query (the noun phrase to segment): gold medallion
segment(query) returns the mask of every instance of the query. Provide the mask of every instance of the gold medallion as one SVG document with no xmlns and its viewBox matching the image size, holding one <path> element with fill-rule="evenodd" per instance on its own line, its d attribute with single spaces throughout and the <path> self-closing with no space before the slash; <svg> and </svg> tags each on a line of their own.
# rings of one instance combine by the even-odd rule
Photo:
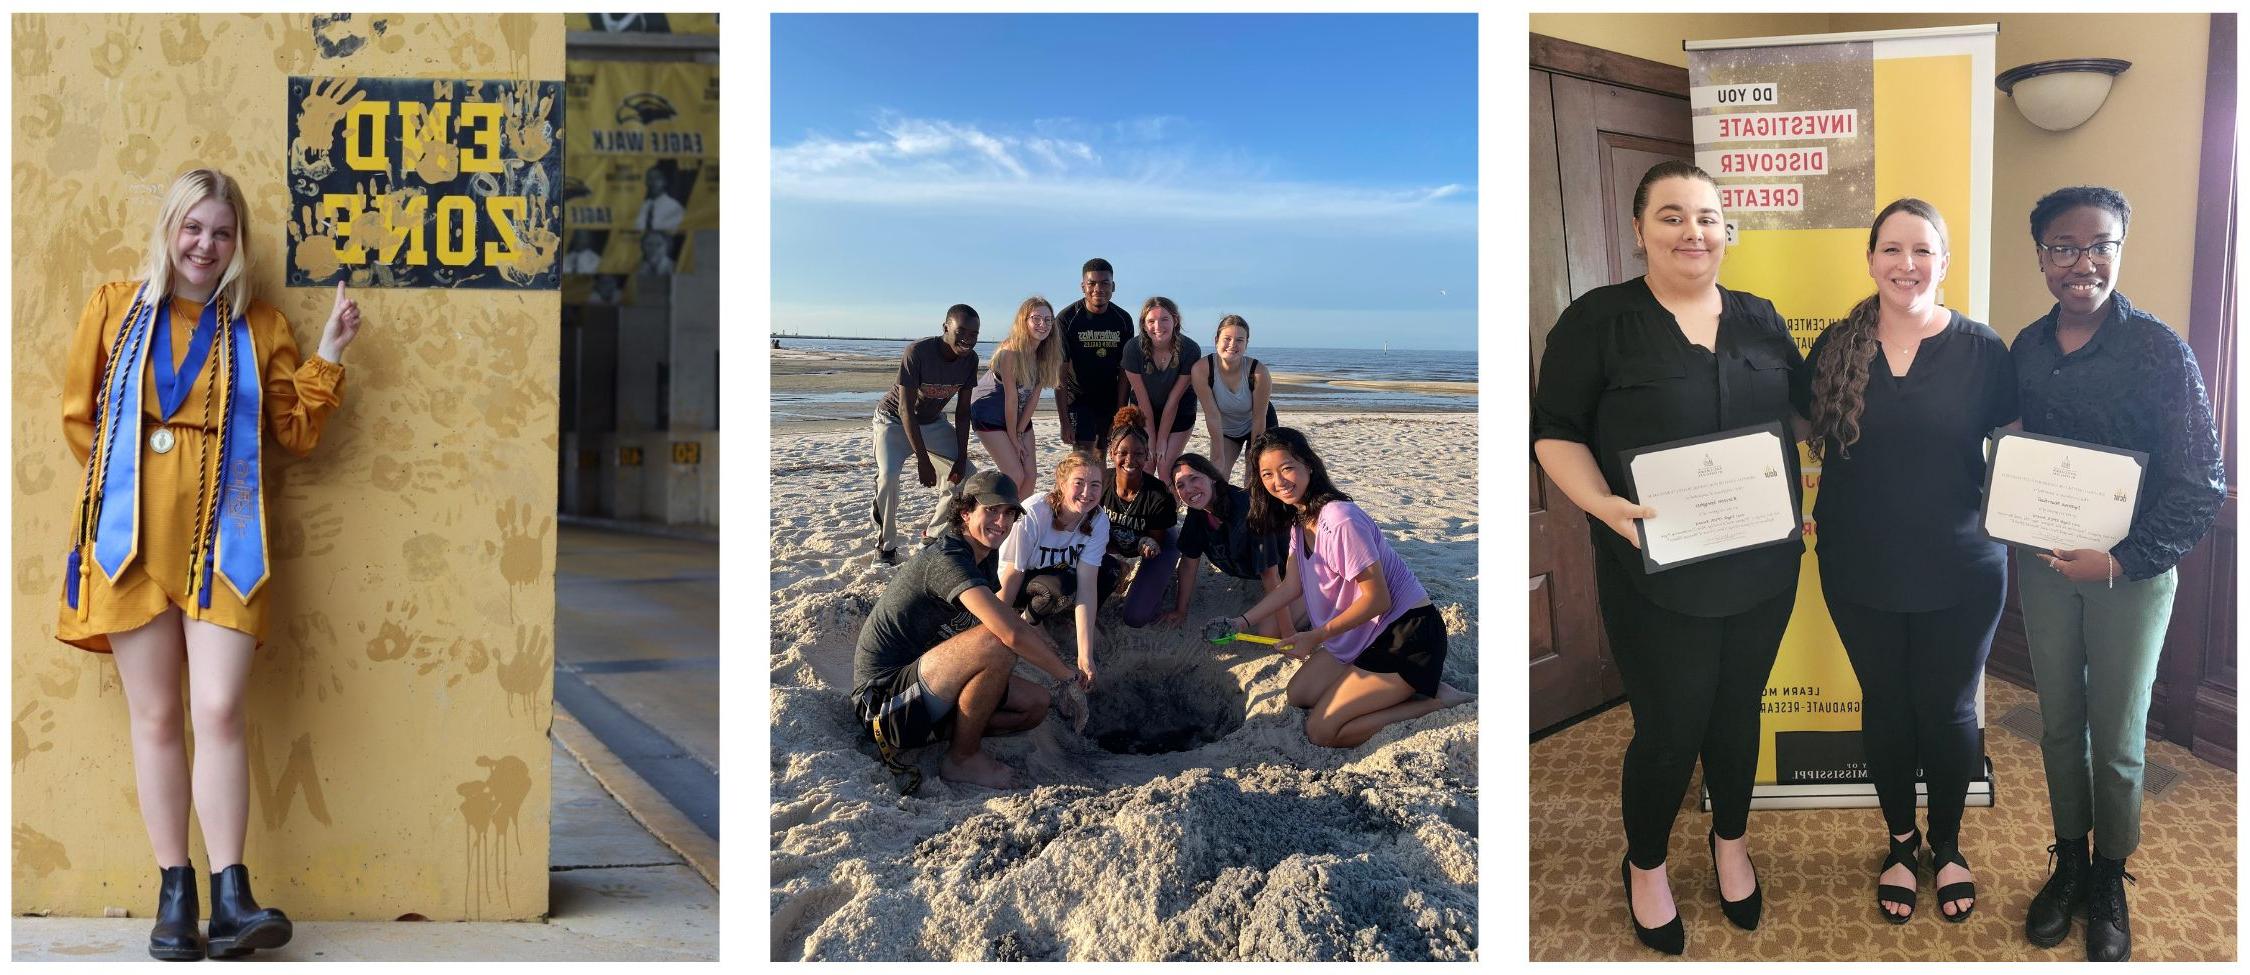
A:
<svg viewBox="0 0 2250 975">
<path fill-rule="evenodd" d="M 159 427 L 150 434 L 149 443 L 152 450 L 159 454 L 168 453 L 173 447 L 175 443 L 175 435 L 168 427 Z"/>
</svg>

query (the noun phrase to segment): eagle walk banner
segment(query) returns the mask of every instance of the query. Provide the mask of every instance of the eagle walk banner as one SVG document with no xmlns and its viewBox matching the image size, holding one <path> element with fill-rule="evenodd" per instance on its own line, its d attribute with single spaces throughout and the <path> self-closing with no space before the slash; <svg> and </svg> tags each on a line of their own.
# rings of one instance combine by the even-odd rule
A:
<svg viewBox="0 0 2250 975">
<path fill-rule="evenodd" d="M 1773 300 L 1801 350 L 1874 290 L 1865 263 L 1868 224 L 1889 201 L 1912 195 L 1932 203 L 1949 224 L 1950 263 L 1938 301 L 1979 321 L 1987 320 L 1995 24 L 1964 27 L 1687 42 L 1696 162 L 1718 182 L 1730 246 L 1720 283 Z M 1826 609 L 1815 557 L 1819 527 L 1811 521 L 1822 469 L 1807 452 L 1803 466 L 1807 546 L 1794 612 L 1763 697 L 1760 756 L 1754 806 L 1875 806 L 1860 740 L 1860 689 Z M 1988 762 L 1970 786 L 1969 804 L 1990 805 L 1992 796 Z M 1985 724 L 1980 692 L 1977 724 Z"/>
<path fill-rule="evenodd" d="M 565 303 L 612 301 L 604 293 L 626 275 L 677 273 L 693 268 L 692 233 L 718 227 L 719 78 L 717 64 L 694 62 L 645 62 L 575 59 L 567 62 L 565 92 L 572 125 L 566 146 L 563 196 L 567 237 L 563 262 Z"/>
</svg>

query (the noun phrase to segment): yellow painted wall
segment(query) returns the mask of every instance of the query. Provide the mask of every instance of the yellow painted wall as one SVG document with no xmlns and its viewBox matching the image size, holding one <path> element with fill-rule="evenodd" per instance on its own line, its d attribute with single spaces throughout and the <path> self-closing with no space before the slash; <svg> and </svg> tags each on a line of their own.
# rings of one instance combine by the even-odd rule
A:
<svg viewBox="0 0 2250 975">
<path fill-rule="evenodd" d="M 348 353 L 345 400 L 311 459 L 267 450 L 269 544 L 276 563 L 266 637 L 252 676 L 247 721 L 251 792 L 247 859 L 264 901 L 305 919 L 533 918 L 547 911 L 547 883 L 559 302 L 556 292 L 360 290 L 366 330 Z M 560 15 L 361 15 L 318 25 L 303 15 L 13 17 L 13 472 L 14 478 L 13 911 L 96 916 L 109 905 L 149 911 L 157 873 L 135 802 L 125 703 L 112 660 L 53 640 L 61 566 L 81 478 L 60 435 L 61 355 L 85 298 L 97 284 L 131 276 L 170 179 L 194 165 L 216 165 L 241 179 L 249 201 L 258 294 L 288 315 L 308 355 L 332 299 L 328 290 L 282 288 L 288 75 L 561 80 L 564 32 Z M 195 863 L 206 870 L 199 826 L 190 825 Z"/>
<path fill-rule="evenodd" d="M 2184 335 L 2189 331 L 2200 144 L 2209 35 L 2209 14 L 2082 14 L 1834 15 L 1832 31 L 1853 31 L 1986 23 L 2000 24 L 1994 65 L 1997 71 L 2039 61 L 2077 57 L 2108 57 L 2129 60 L 2133 66 L 2118 78 L 2107 102 L 2090 121 L 2068 132 L 2050 133 L 2028 122 L 1994 87 L 1992 327 L 2008 339 L 2052 307 L 2029 235 L 2028 214 L 2040 195 L 2065 185 L 2106 185 L 2122 191 L 2134 209 L 2119 280 L 2119 291 Z"/>
<path fill-rule="evenodd" d="M 2095 118 L 2068 133 L 2049 133 L 2028 123 L 1994 87 L 1991 327 L 2007 339 L 2052 307 L 2029 240 L 2028 213 L 2040 195 L 2065 185 L 2094 184 L 2118 188 L 2135 209 L 2118 289 L 2185 335 L 2188 331 L 2197 197 L 2196 187 L 2209 27 L 2208 14 L 1532 14 L 1530 31 L 1684 67 L 1683 40 L 1997 23 L 1996 71 L 2043 60 L 2074 57 L 2113 57 L 2133 62 Z"/>
</svg>

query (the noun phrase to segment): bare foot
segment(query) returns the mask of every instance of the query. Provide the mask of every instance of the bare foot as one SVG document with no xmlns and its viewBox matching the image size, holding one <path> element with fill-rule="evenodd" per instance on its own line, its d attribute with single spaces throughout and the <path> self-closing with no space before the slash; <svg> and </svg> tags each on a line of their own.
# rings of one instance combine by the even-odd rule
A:
<svg viewBox="0 0 2250 975">
<path fill-rule="evenodd" d="M 965 760 L 957 761 L 949 755 L 941 759 L 940 770 L 941 778 L 953 782 L 976 785 L 994 789 L 1008 789 L 1013 787 L 1015 777 L 1013 769 L 1001 762 L 979 752 Z"/>
<path fill-rule="evenodd" d="M 1722 899 L 1729 901 L 1742 901 L 1758 888 L 1755 868 L 1747 853 L 1747 834 L 1732 840 L 1716 839 L 1715 850 Z"/>
<path fill-rule="evenodd" d="M 1965 882 L 1973 882 L 1975 876 L 1966 868 L 1958 864 L 1946 863 L 1939 871 L 1933 886 L 1941 888 L 1954 883 Z M 1940 902 L 1940 910 L 1949 916 L 1956 917 L 1973 907 L 1974 900 L 1966 898 Z"/>
<path fill-rule="evenodd" d="M 1476 695 L 1455 688 L 1449 684 L 1442 683 L 1435 698 L 1441 708 L 1449 707 L 1471 702 L 1476 699 Z"/>
<path fill-rule="evenodd" d="M 1878 879 L 1879 884 L 1898 886 L 1911 890 L 1918 889 L 1918 874 L 1912 867 L 1894 864 L 1882 873 Z M 1914 909 L 1912 905 L 1889 901 L 1880 901 L 1882 908 L 1893 916 L 1910 916 Z"/>
<path fill-rule="evenodd" d="M 1643 928 L 1655 928 L 1669 923 L 1677 914 L 1664 865 L 1653 870 L 1643 871 L 1636 867 L 1631 869 L 1631 898 L 1633 914 L 1637 923 Z"/>
</svg>

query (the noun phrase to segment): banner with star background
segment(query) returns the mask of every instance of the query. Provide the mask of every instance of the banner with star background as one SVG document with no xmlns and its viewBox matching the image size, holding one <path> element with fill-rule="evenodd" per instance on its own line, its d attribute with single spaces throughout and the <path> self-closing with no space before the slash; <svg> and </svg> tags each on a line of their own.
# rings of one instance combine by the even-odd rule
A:
<svg viewBox="0 0 2250 975">
<path fill-rule="evenodd" d="M 1933 203 L 1949 224 L 1949 268 L 1937 301 L 1981 322 L 1987 319 L 1995 25 L 1798 37 L 1687 42 L 1695 160 L 1718 184 L 1730 245 L 1719 283 L 1772 300 L 1802 351 L 1873 290 L 1866 262 L 1868 225 L 1884 205 L 1909 195 Z M 1874 806 L 1859 741 L 1861 691 L 1825 607 L 1817 565 L 1818 525 L 1811 520 L 1822 468 L 1809 452 L 1802 454 L 1807 547 L 1794 612 L 1763 696 L 1760 755 L 1754 806 Z M 1967 801 L 1973 805 L 1991 805 L 1990 777 L 1981 771 Z"/>
</svg>

